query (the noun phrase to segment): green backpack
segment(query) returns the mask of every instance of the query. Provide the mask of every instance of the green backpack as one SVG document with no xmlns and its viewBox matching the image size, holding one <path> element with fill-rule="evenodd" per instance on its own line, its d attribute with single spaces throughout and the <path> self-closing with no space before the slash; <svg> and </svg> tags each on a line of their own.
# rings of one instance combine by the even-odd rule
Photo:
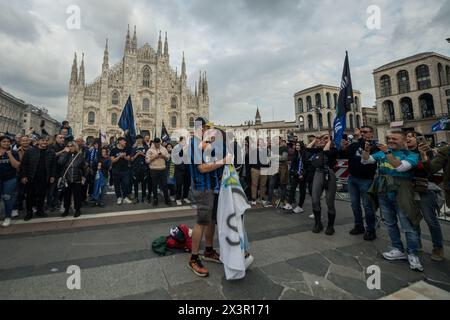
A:
<svg viewBox="0 0 450 320">
<path fill-rule="evenodd" d="M 166 240 L 167 240 L 165 236 L 162 236 L 152 242 L 152 250 L 157 254 L 160 256 L 165 256 L 167 251 Z"/>
</svg>

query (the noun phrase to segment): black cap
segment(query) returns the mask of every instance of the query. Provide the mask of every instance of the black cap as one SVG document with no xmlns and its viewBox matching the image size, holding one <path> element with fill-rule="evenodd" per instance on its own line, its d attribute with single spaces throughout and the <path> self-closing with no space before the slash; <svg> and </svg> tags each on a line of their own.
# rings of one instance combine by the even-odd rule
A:
<svg viewBox="0 0 450 320">
<path fill-rule="evenodd" d="M 156 138 L 152 141 L 155 143 L 161 143 L 161 139 L 160 138 Z"/>
</svg>

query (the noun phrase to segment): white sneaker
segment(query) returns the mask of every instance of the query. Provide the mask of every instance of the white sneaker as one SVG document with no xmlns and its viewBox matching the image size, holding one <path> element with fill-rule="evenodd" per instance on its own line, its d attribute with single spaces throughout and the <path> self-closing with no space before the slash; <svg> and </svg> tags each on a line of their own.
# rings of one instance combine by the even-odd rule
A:
<svg viewBox="0 0 450 320">
<path fill-rule="evenodd" d="M 123 199 L 122 198 L 118 198 L 117 203 L 117 205 L 121 205 L 123 203 Z"/>
<path fill-rule="evenodd" d="M 63 205 L 62 205 L 59 211 L 61 212 L 59 213 L 64 213 L 65 211 L 65 209 Z"/>
<path fill-rule="evenodd" d="M 307 217 L 310 219 L 314 219 L 315 218 L 314 214 L 312 214 Z"/>
<path fill-rule="evenodd" d="M 183 199 L 183 201 L 187 204 L 191 204 L 191 201 L 188 199 Z"/>
<path fill-rule="evenodd" d="M 287 204 L 282 208 L 285 210 L 292 211 L 293 209 L 292 205 L 291 204 Z"/>
<path fill-rule="evenodd" d="M 300 207 L 298 206 L 292 211 L 296 214 L 300 214 L 304 212 L 304 210 Z"/>
<path fill-rule="evenodd" d="M 257 204 L 257 202 L 256 201 L 252 201 L 251 204 L 251 206 L 256 206 Z"/>
<path fill-rule="evenodd" d="M 182 201 L 180 200 L 176 200 L 177 207 L 178 206 L 182 206 Z"/>
<path fill-rule="evenodd" d="M 192 207 L 190 208 L 194 209 L 198 209 L 197 205 L 194 204 L 190 206 Z"/>
<path fill-rule="evenodd" d="M 253 263 L 254 262 L 254 258 L 250 253 L 249 255 L 245 257 L 245 269 L 248 270 Z"/>
<path fill-rule="evenodd" d="M 266 208 L 270 208 L 274 206 L 268 201 L 266 201 L 265 203 L 264 201 L 264 207 Z"/>
<path fill-rule="evenodd" d="M 11 217 L 14 218 L 15 218 L 19 217 L 19 213 L 18 210 L 13 210 L 12 213 Z"/>
<path fill-rule="evenodd" d="M 5 228 L 10 226 L 11 224 L 11 218 L 5 218 L 4 223 L 3 221 L 2 227 L 6 227 Z"/>
<path fill-rule="evenodd" d="M 123 203 L 128 204 L 132 204 L 133 202 L 127 197 L 126 196 L 123 200 Z"/>
<path fill-rule="evenodd" d="M 398 249 L 396 247 L 389 252 L 387 252 L 383 253 L 383 257 L 388 260 L 392 261 L 397 260 L 405 260 L 408 258 L 406 254 Z"/>
<path fill-rule="evenodd" d="M 410 269 L 414 271 L 422 272 L 424 271 L 423 266 L 422 266 L 418 256 L 414 255 L 408 255 L 408 259 L 410 267 Z"/>
</svg>

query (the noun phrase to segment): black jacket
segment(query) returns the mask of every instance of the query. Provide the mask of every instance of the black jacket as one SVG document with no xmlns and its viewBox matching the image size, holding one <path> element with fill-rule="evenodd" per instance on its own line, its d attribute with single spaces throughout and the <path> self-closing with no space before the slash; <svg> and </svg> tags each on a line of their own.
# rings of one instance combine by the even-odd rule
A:
<svg viewBox="0 0 450 320">
<path fill-rule="evenodd" d="M 69 153 L 63 153 L 58 161 L 62 168 L 63 168 L 62 175 L 67 171 L 65 177 L 69 183 L 80 183 L 83 177 L 86 177 L 86 168 L 87 166 L 81 152 L 77 158 L 77 154 Z M 75 159 L 72 164 L 71 164 L 73 159 Z"/>
<path fill-rule="evenodd" d="M 35 178 L 39 163 L 40 157 L 40 149 L 37 147 L 32 147 L 27 150 L 24 155 L 21 164 L 19 174 L 20 178 L 26 178 L 31 181 Z M 56 177 L 56 161 L 55 152 L 48 148 L 47 147 L 46 154 L 45 163 L 46 171 L 45 175 L 47 179 Z"/>
<path fill-rule="evenodd" d="M 376 174 L 377 168 L 377 164 L 372 164 L 364 165 L 361 163 L 362 153 L 366 143 L 364 139 L 361 139 L 347 147 L 347 151 L 341 150 L 340 154 L 340 158 L 349 160 L 348 166 L 349 174 L 356 178 L 368 180 L 373 180 Z M 377 147 L 370 152 L 371 155 L 379 151 Z"/>
</svg>

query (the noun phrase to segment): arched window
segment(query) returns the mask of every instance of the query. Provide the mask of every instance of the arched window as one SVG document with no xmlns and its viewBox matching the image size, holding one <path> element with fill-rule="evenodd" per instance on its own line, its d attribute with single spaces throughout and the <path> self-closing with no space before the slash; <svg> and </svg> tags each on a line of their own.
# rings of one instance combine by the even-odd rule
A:
<svg viewBox="0 0 450 320">
<path fill-rule="evenodd" d="M 177 107 L 177 99 L 178 98 L 174 97 L 171 99 L 171 108 L 176 109 Z"/>
<path fill-rule="evenodd" d="M 301 98 L 299 99 L 298 100 L 298 107 L 299 113 L 303 113 L 304 111 L 303 99 Z"/>
<path fill-rule="evenodd" d="M 307 106 L 307 110 L 309 113 L 312 109 L 312 100 L 310 96 L 307 96 L 306 101 Z"/>
<path fill-rule="evenodd" d="M 419 98 L 419 104 L 421 112 L 422 117 L 425 118 L 435 117 L 435 112 L 433 96 L 427 93 L 422 95 Z"/>
<path fill-rule="evenodd" d="M 417 67 L 416 71 L 418 87 L 419 90 L 423 90 L 427 89 L 431 87 L 431 81 L 429 67 L 425 65 L 421 65 Z"/>
<path fill-rule="evenodd" d="M 446 71 L 447 85 L 450 85 L 450 66 L 446 66 Z"/>
<path fill-rule="evenodd" d="M 171 124 L 172 128 L 176 128 L 177 126 L 177 118 L 176 116 L 172 116 L 171 119 Z"/>
<path fill-rule="evenodd" d="M 114 91 L 112 95 L 112 105 L 119 105 L 119 93 L 116 91 Z"/>
<path fill-rule="evenodd" d="M 350 129 L 354 129 L 354 118 L 353 114 L 350 114 L 349 119 Z"/>
<path fill-rule="evenodd" d="M 151 83 L 151 70 L 149 66 L 145 66 L 143 69 L 143 86 L 146 87 L 150 87 Z"/>
<path fill-rule="evenodd" d="M 398 84 L 399 90 L 399 94 L 402 94 L 410 92 L 410 85 L 409 78 L 409 74 L 406 70 L 402 70 L 398 72 L 397 77 Z"/>
<path fill-rule="evenodd" d="M 328 91 L 326 94 L 327 104 L 327 108 L 330 109 L 331 109 L 331 95 Z"/>
<path fill-rule="evenodd" d="M 194 117 L 190 117 L 189 120 L 189 127 L 192 128 L 195 126 L 195 121 Z"/>
<path fill-rule="evenodd" d="M 444 69 L 441 63 L 439 63 L 438 66 L 438 72 L 439 84 L 440 86 L 444 86 L 446 83 L 446 77 L 444 71 Z"/>
<path fill-rule="evenodd" d="M 145 112 L 149 112 L 150 110 L 150 100 L 148 98 L 144 98 L 142 104 L 142 111 Z"/>
<path fill-rule="evenodd" d="M 95 113 L 91 111 L 91 112 L 88 113 L 88 124 L 90 125 L 94 125 L 95 123 Z"/>
<path fill-rule="evenodd" d="M 356 97 L 355 96 L 354 101 L 355 110 L 358 111 L 358 109 L 360 105 L 359 99 L 360 98 Z"/>
<path fill-rule="evenodd" d="M 321 108 L 322 107 L 321 94 L 320 95 L 319 93 L 315 95 L 315 103 L 317 108 Z"/>
<path fill-rule="evenodd" d="M 323 117 L 321 113 L 318 113 L 318 127 L 321 131 L 323 128 Z"/>
<path fill-rule="evenodd" d="M 112 113 L 111 116 L 111 124 L 113 125 L 117 125 L 118 121 L 117 115 L 116 113 Z"/>
<path fill-rule="evenodd" d="M 357 128 L 361 128 L 361 119 L 360 115 L 356 115 L 356 126 Z"/>
<path fill-rule="evenodd" d="M 331 129 L 333 127 L 332 120 L 332 114 L 330 111 L 327 115 L 327 119 L 328 129 Z"/>
<path fill-rule="evenodd" d="M 381 97 L 385 97 L 390 96 L 392 95 L 391 84 L 391 80 L 389 76 L 387 75 L 385 75 L 381 77 L 380 82 L 381 93 Z"/>
<path fill-rule="evenodd" d="M 383 110 L 385 114 L 386 120 L 390 122 L 394 122 L 395 120 L 395 114 L 394 105 L 392 101 L 388 100 L 383 103 Z"/>
<path fill-rule="evenodd" d="M 333 95 L 334 101 L 334 109 L 338 108 L 337 107 L 338 101 L 338 95 L 336 93 Z"/>
<path fill-rule="evenodd" d="M 400 100 L 401 112 L 404 120 L 413 120 L 414 118 L 414 114 L 412 101 L 409 97 L 405 97 Z"/>
<path fill-rule="evenodd" d="M 299 118 L 299 124 L 301 129 L 304 129 L 305 127 L 304 118 L 305 117 L 301 116 Z"/>
<path fill-rule="evenodd" d="M 312 115 L 308 115 L 308 128 L 310 131 L 313 130 L 314 126 L 313 121 L 313 117 Z"/>
</svg>

